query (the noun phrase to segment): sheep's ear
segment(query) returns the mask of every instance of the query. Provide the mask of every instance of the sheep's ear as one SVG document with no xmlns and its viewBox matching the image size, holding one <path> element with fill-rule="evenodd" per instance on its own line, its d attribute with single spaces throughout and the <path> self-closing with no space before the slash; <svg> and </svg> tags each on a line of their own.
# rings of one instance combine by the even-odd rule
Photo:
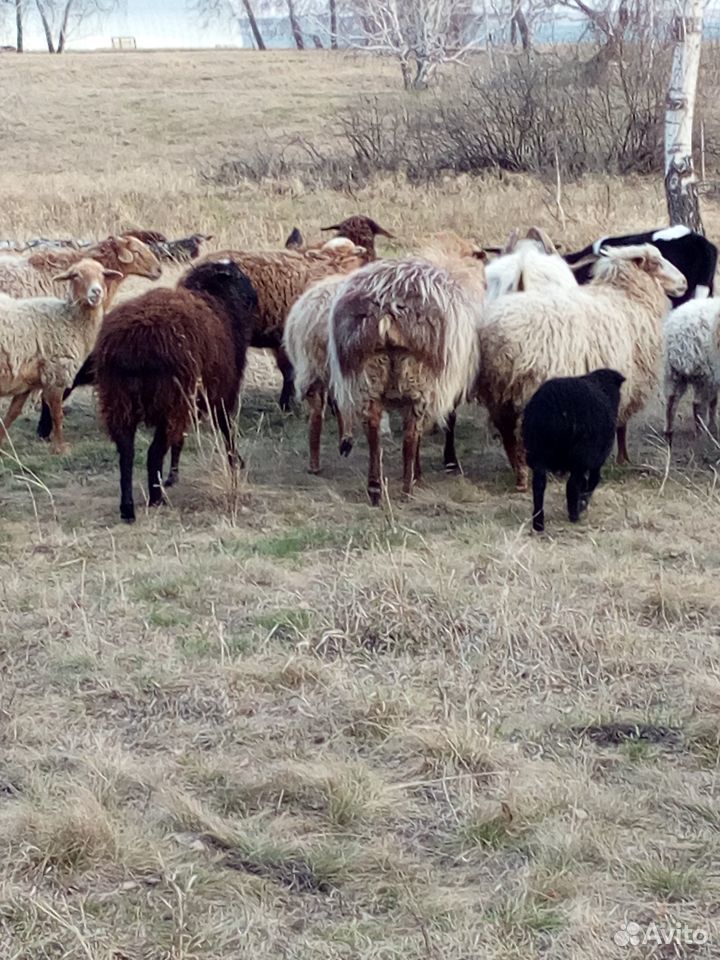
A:
<svg viewBox="0 0 720 960">
<path fill-rule="evenodd" d="M 206 242 L 208 242 L 215 239 L 213 235 L 197 235 L 198 240 Z"/>
<path fill-rule="evenodd" d="M 340 224 L 336 224 L 334 225 L 323 227 L 321 227 L 321 232 L 326 232 L 332 230 L 337 230 L 341 229 L 341 225 Z"/>
<path fill-rule="evenodd" d="M 557 252 L 556 248 L 552 241 L 542 228 L 532 226 L 528 231 L 526 235 L 527 239 L 540 243 L 545 253 L 552 255 Z"/>
<path fill-rule="evenodd" d="M 76 269 L 68 269 L 67 271 L 61 274 L 56 275 L 52 278 L 53 282 L 69 281 L 70 280 L 76 279 L 80 276 Z"/>
<path fill-rule="evenodd" d="M 485 250 L 481 248 L 477 248 L 472 251 L 472 257 L 484 263 L 489 259 Z"/>
<path fill-rule="evenodd" d="M 513 252 L 517 245 L 519 237 L 519 232 L 516 227 L 511 233 L 502 251 L 503 254 L 508 254 Z"/>
<path fill-rule="evenodd" d="M 111 269 L 103 269 L 103 276 L 106 278 L 112 278 L 114 277 L 119 278 L 123 278 L 124 275 L 119 271 Z"/>
<path fill-rule="evenodd" d="M 296 249 L 302 247 L 304 242 L 300 229 L 295 226 L 285 241 L 285 249 Z"/>
<path fill-rule="evenodd" d="M 373 235 L 379 235 L 384 236 L 390 239 L 395 239 L 395 236 L 372 219 L 368 218 L 367 223 Z"/>
<path fill-rule="evenodd" d="M 118 260 L 122 263 L 132 263 L 134 258 L 132 247 L 132 243 L 130 238 L 126 238 L 118 241 Z"/>
</svg>

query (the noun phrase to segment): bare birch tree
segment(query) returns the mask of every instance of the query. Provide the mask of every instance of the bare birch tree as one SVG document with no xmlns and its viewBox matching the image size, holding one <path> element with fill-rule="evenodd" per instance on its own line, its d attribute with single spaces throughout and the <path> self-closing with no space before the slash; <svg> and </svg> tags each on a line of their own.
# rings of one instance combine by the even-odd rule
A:
<svg viewBox="0 0 720 960">
<path fill-rule="evenodd" d="M 670 224 L 682 224 L 703 234 L 692 152 L 693 119 L 702 42 L 702 31 L 705 0 L 683 0 L 682 9 L 673 22 L 674 46 L 671 75 L 666 104 L 665 127 L 665 186 Z"/>
<path fill-rule="evenodd" d="M 353 0 L 351 8 L 359 27 L 359 35 L 347 38 L 351 45 L 392 56 L 399 61 L 405 89 L 423 89 L 429 84 L 440 64 L 461 61 L 470 49 L 483 46 L 484 40 L 481 29 L 482 15 L 476 12 L 473 0 Z"/>
</svg>

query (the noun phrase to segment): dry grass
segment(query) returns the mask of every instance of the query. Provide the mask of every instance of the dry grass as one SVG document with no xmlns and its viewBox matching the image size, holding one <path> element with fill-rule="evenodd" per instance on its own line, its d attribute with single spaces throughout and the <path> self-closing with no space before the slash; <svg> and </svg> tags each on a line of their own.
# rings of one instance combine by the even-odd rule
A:
<svg viewBox="0 0 720 960">
<path fill-rule="evenodd" d="M 15 424 L 15 453 L 0 462 L 0 676 L 0 956 L 5 960 L 228 960 L 236 957 L 437 960 L 628 957 L 612 936 L 625 919 L 702 926 L 714 940 L 691 955 L 717 956 L 720 891 L 720 649 L 717 452 L 684 440 L 670 466 L 657 440 L 658 408 L 631 428 L 635 467 L 612 470 L 580 526 L 566 524 L 559 485 L 551 487 L 547 539 L 528 535 L 529 499 L 513 492 L 510 472 L 481 412 L 467 411 L 458 430 L 465 477 L 449 479 L 440 472 L 440 437 L 426 442 L 427 482 L 412 502 L 400 502 L 398 442 L 385 445 L 392 507 L 374 511 L 364 503 L 364 444 L 347 461 L 336 459 L 328 435 L 324 477 L 306 475 L 304 419 L 279 413 L 267 368 L 257 361 L 239 418 L 248 476 L 231 504 L 207 435 L 191 439 L 170 508 L 118 525 L 115 454 L 97 427 L 91 395 L 73 399 L 67 429 L 72 455 L 56 459 L 34 441 L 31 416 Z M 220 157 L 230 136 L 243 138 L 242 117 L 255 124 L 270 74 L 250 55 L 217 54 L 4 59 L 7 123 L 15 132 L 3 159 L 4 224 L 8 233 L 104 232 L 130 221 L 176 233 L 203 226 L 226 243 L 278 243 L 295 221 L 310 231 L 350 210 L 365 210 L 397 230 L 406 245 L 437 225 L 497 241 L 515 224 L 539 223 L 560 235 L 550 187 L 524 179 L 454 180 L 424 191 L 380 182 L 353 198 L 273 183 L 214 193 L 195 178 L 198 160 Z M 659 184 L 594 181 L 566 188 L 567 242 L 663 219 Z M 88 148 L 60 135 L 69 123 L 53 106 L 89 100 L 96 117 L 116 102 L 98 84 L 120 85 L 120 106 L 105 157 L 88 132 Z M 307 62 L 283 53 L 261 63 L 293 63 L 293 97 L 328 84 Z M 355 82 L 379 83 L 375 70 L 318 57 L 329 79 L 342 70 L 344 96 Z M 720 208 L 707 206 L 709 233 L 720 236 Z M 223 95 L 231 81 L 246 99 L 236 105 Z M 42 96 L 23 71 L 36 80 L 56 75 Z M 130 129 L 130 101 L 136 104 L 138 129 Z M 54 174 L 39 175 L 46 156 Z"/>
</svg>

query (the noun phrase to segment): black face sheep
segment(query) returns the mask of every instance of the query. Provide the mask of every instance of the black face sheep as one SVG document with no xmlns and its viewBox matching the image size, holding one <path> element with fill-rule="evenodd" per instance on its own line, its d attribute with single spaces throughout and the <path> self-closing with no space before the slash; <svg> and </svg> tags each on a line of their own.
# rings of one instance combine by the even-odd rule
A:
<svg viewBox="0 0 720 960">
<path fill-rule="evenodd" d="M 600 471 L 613 447 L 620 400 L 620 389 L 626 378 L 615 370 L 603 368 L 583 376 L 556 378 L 546 381 L 532 396 L 525 409 L 522 429 L 528 464 L 532 470 L 533 504 L 533 530 L 544 531 L 544 495 L 548 473 L 569 473 L 566 489 L 568 514 L 571 522 L 577 522 L 600 479 Z"/>
<path fill-rule="evenodd" d="M 231 463 L 235 454 L 230 419 L 236 408 L 257 301 L 253 287 L 237 266 L 229 260 L 208 261 L 190 270 L 173 289 L 152 290 L 113 309 L 102 325 L 95 352 L 96 380 L 101 415 L 112 440 L 116 443 L 120 460 L 121 518 L 131 523 L 135 518 L 132 484 L 135 433 L 140 422 L 155 430 L 147 459 L 149 503 L 152 507 L 163 503 L 162 478 L 163 464 L 168 448 L 172 448 L 172 467 L 166 485 L 175 483 L 183 440 L 196 410 L 207 411 L 224 436 Z"/>
</svg>

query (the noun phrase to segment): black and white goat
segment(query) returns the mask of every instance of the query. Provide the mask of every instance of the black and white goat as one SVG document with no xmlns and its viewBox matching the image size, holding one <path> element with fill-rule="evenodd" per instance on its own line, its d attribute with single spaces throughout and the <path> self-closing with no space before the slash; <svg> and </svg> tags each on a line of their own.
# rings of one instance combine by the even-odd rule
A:
<svg viewBox="0 0 720 960">
<path fill-rule="evenodd" d="M 585 284 L 591 279 L 593 266 L 604 248 L 649 243 L 653 244 L 665 258 L 684 274 L 687 280 L 687 292 L 679 297 L 670 297 L 674 307 L 692 299 L 703 299 L 713 295 L 718 253 L 717 247 L 701 235 L 682 225 L 677 225 L 642 233 L 612 237 L 603 237 L 577 252 L 564 255 L 564 259 L 572 268 L 578 283 Z"/>
</svg>

